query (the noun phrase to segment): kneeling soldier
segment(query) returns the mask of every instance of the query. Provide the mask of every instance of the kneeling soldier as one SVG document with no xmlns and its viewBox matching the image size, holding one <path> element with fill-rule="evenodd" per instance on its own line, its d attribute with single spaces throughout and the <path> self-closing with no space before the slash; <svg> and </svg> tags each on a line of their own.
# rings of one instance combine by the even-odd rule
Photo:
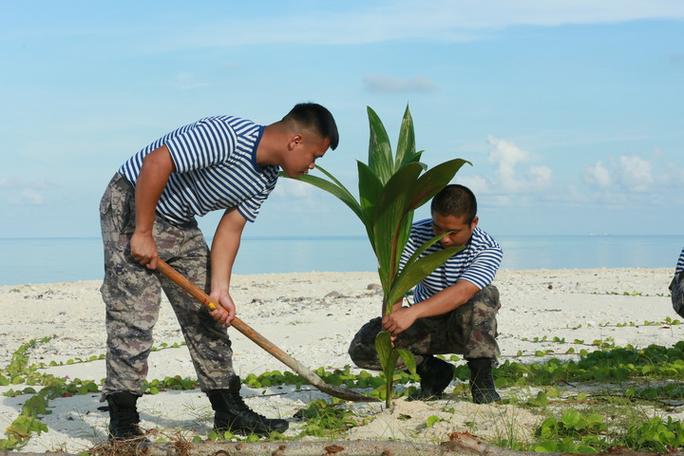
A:
<svg viewBox="0 0 684 456">
<path fill-rule="evenodd" d="M 432 355 L 452 353 L 462 354 L 467 361 L 470 371 L 470 386 L 474 403 L 489 403 L 501 399 L 495 388 L 492 371 L 498 355 L 496 314 L 500 306 L 498 289 L 491 284 L 501 263 L 503 254 L 501 247 L 491 236 L 478 227 L 476 196 L 468 188 L 460 185 L 449 185 L 437 194 L 431 204 L 431 218 L 414 223 L 407 243 L 402 254 L 401 267 L 422 244 L 442 232 L 445 236 L 422 255 L 453 246 L 465 246 L 462 250 L 452 256 L 417 285 L 414 291 L 415 304 L 403 308 L 401 302 L 396 303 L 391 314 L 376 318 L 365 324 L 355 336 L 349 348 L 350 357 L 358 367 L 379 370 L 380 366 L 374 346 L 375 335 L 383 328 L 393 336 L 396 346 L 408 348 L 416 357 L 421 389 L 416 397 L 423 398 L 440 395 L 452 381 L 455 369 L 453 365 Z"/>
<path fill-rule="evenodd" d="M 684 316 L 684 249 L 682 249 L 675 270 L 674 277 L 670 284 L 669 288 L 671 292 L 671 299 L 673 308 L 680 316 Z"/>
</svg>

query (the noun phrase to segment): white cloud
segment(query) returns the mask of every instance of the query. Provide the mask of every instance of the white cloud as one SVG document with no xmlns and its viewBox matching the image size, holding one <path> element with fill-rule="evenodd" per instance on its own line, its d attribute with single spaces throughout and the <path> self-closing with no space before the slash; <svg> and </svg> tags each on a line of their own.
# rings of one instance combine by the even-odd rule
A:
<svg viewBox="0 0 684 456">
<path fill-rule="evenodd" d="M 545 166 L 531 166 L 529 173 L 531 178 L 530 185 L 535 188 L 543 188 L 548 186 L 551 182 L 552 175 L 552 171 L 549 167 Z"/>
<path fill-rule="evenodd" d="M 525 25 L 550 27 L 571 24 L 611 23 L 638 20 L 684 18 L 684 2 L 676 0 L 555 0 L 549 3 L 536 0 L 485 0 L 477 2 L 470 0 L 438 0 L 427 2 L 405 0 L 370 3 L 365 9 L 352 2 L 346 11 L 336 7 L 329 10 L 299 11 L 295 14 L 274 13 L 274 17 L 261 16 L 257 19 L 239 16 L 222 22 L 189 27 L 179 32 L 178 27 L 172 27 L 174 34 L 170 36 L 162 32 L 164 40 L 158 45 L 173 47 L 218 47 L 276 43 L 360 44 L 412 39 L 444 41 L 448 42 L 476 40 L 489 34 L 493 30 Z"/>
<path fill-rule="evenodd" d="M 472 176 L 462 176 L 457 175 L 456 182 L 467 187 L 474 193 L 477 195 L 489 192 L 490 189 L 488 181 L 484 178 L 478 175 Z"/>
<path fill-rule="evenodd" d="M 635 155 L 628 156 L 624 155 L 619 158 L 619 164 L 622 183 L 631 190 L 639 192 L 645 191 L 652 184 L 653 180 L 650 162 Z"/>
<path fill-rule="evenodd" d="M 585 180 L 589 183 L 603 189 L 610 187 L 613 181 L 610 171 L 600 161 L 586 168 L 585 173 Z"/>
<path fill-rule="evenodd" d="M 368 76 L 363 79 L 364 86 L 368 91 L 373 92 L 398 93 L 420 93 L 429 92 L 435 90 L 436 86 L 432 81 L 427 78 L 419 76 L 412 78 L 404 79 L 385 76 Z"/>
<path fill-rule="evenodd" d="M 190 90 L 200 88 L 207 87 L 209 84 L 198 79 L 194 74 L 187 72 L 179 72 L 175 77 L 173 81 L 173 85 L 178 88 L 184 90 Z"/>
<path fill-rule="evenodd" d="M 627 190 L 633 192 L 643 192 L 649 189 L 654 182 L 651 162 L 636 155 L 622 155 L 616 160 L 611 160 L 607 167 L 600 161 L 590 166 L 585 169 L 585 181 L 595 186 L 604 191 L 617 189 L 616 185 L 621 186 L 623 190 Z M 671 174 L 666 173 L 665 179 Z"/>
<path fill-rule="evenodd" d="M 44 204 L 46 200 L 44 192 L 33 188 L 14 188 L 14 189 L 4 192 L 8 194 L 4 198 L 7 203 L 14 205 L 24 205 L 39 206 Z"/>
<path fill-rule="evenodd" d="M 552 171 L 549 167 L 541 165 L 527 165 L 531 160 L 530 154 L 513 143 L 505 140 L 490 136 L 488 139 L 491 149 L 489 157 L 490 162 L 494 163 L 497 168 L 497 178 L 503 190 L 513 192 L 518 192 L 542 189 L 550 185 L 552 178 Z M 520 171 L 524 166 L 528 166 L 526 170 Z"/>
<path fill-rule="evenodd" d="M 45 203 L 45 199 L 44 195 L 40 192 L 34 189 L 25 189 L 20 194 L 22 202 L 32 205 L 41 205 Z"/>
<path fill-rule="evenodd" d="M 46 193 L 55 185 L 44 181 L 25 181 L 21 179 L 0 177 L 0 192 L 5 202 L 14 205 L 43 205 L 46 201 Z"/>
<path fill-rule="evenodd" d="M 585 169 L 585 181 L 595 187 L 585 190 L 585 196 L 587 201 L 603 207 L 622 210 L 631 207 L 647 207 L 662 206 L 672 201 L 672 195 L 676 194 L 678 190 L 684 187 L 678 177 L 684 177 L 683 170 L 673 163 L 658 163 L 662 152 L 657 149 L 650 156 L 650 160 L 637 155 L 623 155 L 609 159 L 607 163 L 597 162 Z M 657 171 L 658 180 L 654 176 L 654 164 L 658 164 Z"/>
<path fill-rule="evenodd" d="M 497 165 L 498 169 L 498 175 L 500 182 L 504 189 L 513 191 L 520 190 L 523 183 L 517 179 L 516 170 L 518 164 L 527 160 L 528 156 L 527 152 L 519 148 L 510 142 L 493 137 L 489 137 L 488 142 L 492 148 L 489 156 L 489 160 Z"/>
<path fill-rule="evenodd" d="M 256 15 L 233 8 L 230 15 L 215 15 L 216 21 L 206 20 L 201 12 L 203 7 L 199 5 L 197 17 L 203 19 L 197 23 L 188 15 L 167 16 L 162 27 L 150 27 L 148 21 L 141 25 L 132 23 L 125 26 L 105 27 L 99 24 L 82 27 L 40 23 L 19 28 L 0 29 L 0 39 L 21 40 L 36 38 L 46 41 L 64 38 L 92 39 L 103 36 L 129 40 L 141 48 L 163 50 L 198 48 L 234 47 L 263 44 L 362 44 L 404 40 L 430 40 L 442 42 L 470 41 L 488 37 L 493 31 L 518 26 L 536 26 L 549 27 L 570 24 L 614 23 L 639 20 L 672 19 L 676 20 L 684 18 L 684 3 L 680 0 L 515 0 L 435 0 L 428 2 L 413 0 L 389 0 L 372 2 L 325 2 L 311 3 L 305 8 L 292 8 L 286 3 L 279 7 L 270 8 L 273 12 Z"/>
<path fill-rule="evenodd" d="M 273 192 L 274 197 L 286 199 L 308 199 L 312 197 L 313 193 L 316 188 L 310 184 L 305 183 L 297 180 L 286 178 L 280 178 L 276 187 Z"/>
</svg>

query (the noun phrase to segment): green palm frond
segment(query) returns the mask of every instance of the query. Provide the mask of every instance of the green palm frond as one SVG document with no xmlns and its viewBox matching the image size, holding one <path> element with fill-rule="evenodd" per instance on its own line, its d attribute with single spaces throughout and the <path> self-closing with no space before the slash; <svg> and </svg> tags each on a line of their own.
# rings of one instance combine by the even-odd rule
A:
<svg viewBox="0 0 684 456">
<path fill-rule="evenodd" d="M 436 236 L 418 248 L 401 270 L 399 270 L 401 254 L 407 242 L 412 225 L 414 210 L 423 205 L 451 181 L 460 168 L 468 162 L 461 159 L 449 160 L 430 169 L 420 161 L 423 151 L 416 151 L 413 122 L 408 105 L 402 119 L 396 151 L 394 157 L 387 132 L 377 113 L 371 107 L 367 108 L 370 132 L 367 163 L 357 162 L 359 196 L 358 201 L 340 181 L 320 166 L 315 166 L 326 178 L 306 175 L 296 178 L 335 195 L 354 212 L 363 224 L 378 262 L 378 272 L 384 293 L 383 305 L 387 312 L 391 312 L 393 304 L 402 298 L 404 294 L 460 249 L 459 247 L 444 249 L 422 257 L 422 254 L 442 236 Z M 392 379 L 397 360 L 401 358 L 409 370 L 415 373 L 415 361 L 408 350 L 393 347 L 389 333 L 381 331 L 374 342 L 387 382 L 387 404 L 391 403 Z"/>
</svg>

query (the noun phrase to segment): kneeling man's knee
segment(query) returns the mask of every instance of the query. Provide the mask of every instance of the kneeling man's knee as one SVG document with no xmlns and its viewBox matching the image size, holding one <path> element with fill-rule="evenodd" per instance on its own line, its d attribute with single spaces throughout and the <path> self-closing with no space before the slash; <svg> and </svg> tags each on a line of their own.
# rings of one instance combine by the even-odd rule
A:
<svg viewBox="0 0 684 456">
<path fill-rule="evenodd" d="M 380 319 L 377 318 L 364 325 L 355 335 L 349 346 L 348 353 L 353 363 L 359 368 L 372 369 L 376 370 L 380 368 L 375 347 L 375 337 L 380 329 Z"/>
</svg>

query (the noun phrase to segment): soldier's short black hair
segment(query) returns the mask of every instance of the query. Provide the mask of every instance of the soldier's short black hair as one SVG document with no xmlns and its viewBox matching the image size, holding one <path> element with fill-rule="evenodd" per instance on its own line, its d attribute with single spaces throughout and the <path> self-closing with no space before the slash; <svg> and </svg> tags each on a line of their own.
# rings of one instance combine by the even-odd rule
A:
<svg viewBox="0 0 684 456">
<path fill-rule="evenodd" d="M 323 138 L 330 140 L 330 148 L 334 150 L 338 146 L 339 137 L 336 123 L 333 116 L 328 109 L 319 104 L 313 103 L 300 103 L 295 105 L 292 109 L 282 120 L 284 122 L 294 122 L 299 126 L 305 128 L 312 129 Z"/>
<path fill-rule="evenodd" d="M 431 211 L 441 215 L 466 216 L 466 223 L 470 226 L 477 214 L 477 202 L 475 196 L 471 190 L 463 185 L 455 184 L 451 184 L 443 188 L 433 199 L 431 203 Z"/>
</svg>

